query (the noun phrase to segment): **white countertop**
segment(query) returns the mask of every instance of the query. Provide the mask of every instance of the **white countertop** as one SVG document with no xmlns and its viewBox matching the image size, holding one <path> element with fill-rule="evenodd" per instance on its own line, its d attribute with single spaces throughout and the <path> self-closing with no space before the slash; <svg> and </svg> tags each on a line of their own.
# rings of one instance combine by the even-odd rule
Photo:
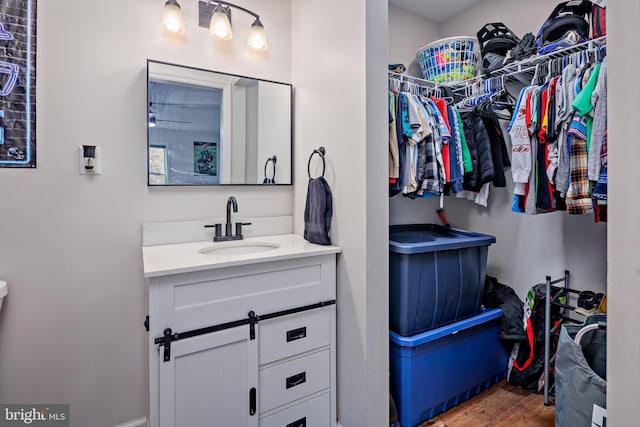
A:
<svg viewBox="0 0 640 427">
<path fill-rule="evenodd" d="M 274 261 L 337 253 L 342 252 L 339 247 L 331 245 L 320 245 L 309 243 L 301 236 L 293 234 L 276 235 L 246 238 L 238 242 L 266 242 L 280 245 L 279 247 L 265 252 L 250 254 L 222 255 L 202 254 L 198 250 L 217 245 L 223 245 L 230 242 L 212 242 L 211 240 L 194 242 L 156 245 L 143 247 L 144 278 L 147 278 L 241 265 L 250 263 Z"/>
</svg>

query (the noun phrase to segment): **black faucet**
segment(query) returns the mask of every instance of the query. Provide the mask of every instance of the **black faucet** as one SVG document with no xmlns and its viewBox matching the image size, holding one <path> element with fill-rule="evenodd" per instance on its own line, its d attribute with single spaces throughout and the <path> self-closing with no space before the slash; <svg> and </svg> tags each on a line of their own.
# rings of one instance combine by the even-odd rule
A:
<svg viewBox="0 0 640 427">
<path fill-rule="evenodd" d="M 242 225 L 252 225 L 248 221 L 247 223 L 237 222 L 235 224 L 235 235 L 233 235 L 232 228 L 233 230 L 231 219 L 231 208 L 234 212 L 238 213 L 237 201 L 234 196 L 230 196 L 227 201 L 226 212 L 225 235 L 222 235 L 222 224 L 209 225 L 205 225 L 205 228 L 211 227 L 215 227 L 215 232 L 213 240 L 215 242 L 222 241 L 241 240 L 245 237 L 242 234 Z"/>
<path fill-rule="evenodd" d="M 230 196 L 227 201 L 226 213 L 225 236 L 231 236 L 232 234 L 231 211 L 231 208 L 233 208 L 233 212 L 238 213 L 237 202 L 234 196 Z"/>
</svg>

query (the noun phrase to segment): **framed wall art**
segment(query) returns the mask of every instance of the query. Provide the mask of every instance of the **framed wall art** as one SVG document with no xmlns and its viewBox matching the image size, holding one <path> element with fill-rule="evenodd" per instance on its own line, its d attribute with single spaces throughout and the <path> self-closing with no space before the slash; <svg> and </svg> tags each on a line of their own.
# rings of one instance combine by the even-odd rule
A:
<svg viewBox="0 0 640 427">
<path fill-rule="evenodd" d="M 35 108 L 36 70 L 36 0 L 1 0 L 0 5 L 0 167 L 13 167 L 36 168 Z"/>
</svg>

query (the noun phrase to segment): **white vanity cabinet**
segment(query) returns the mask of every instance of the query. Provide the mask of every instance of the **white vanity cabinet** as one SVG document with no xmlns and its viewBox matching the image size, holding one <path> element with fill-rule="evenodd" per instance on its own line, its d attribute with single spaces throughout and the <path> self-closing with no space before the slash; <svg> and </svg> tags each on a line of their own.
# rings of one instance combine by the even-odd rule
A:
<svg viewBox="0 0 640 427">
<path fill-rule="evenodd" d="M 197 268 L 173 268 L 155 272 L 146 269 L 149 253 L 145 252 L 145 274 L 148 279 L 149 425 L 153 427 L 229 426 L 238 427 L 335 427 L 336 423 L 336 254 L 340 248 L 305 244 L 306 250 L 289 257 L 281 256 L 275 251 L 268 256 L 254 257 L 248 262 L 237 262 L 230 257 L 223 257 L 227 262 L 216 262 Z"/>
</svg>

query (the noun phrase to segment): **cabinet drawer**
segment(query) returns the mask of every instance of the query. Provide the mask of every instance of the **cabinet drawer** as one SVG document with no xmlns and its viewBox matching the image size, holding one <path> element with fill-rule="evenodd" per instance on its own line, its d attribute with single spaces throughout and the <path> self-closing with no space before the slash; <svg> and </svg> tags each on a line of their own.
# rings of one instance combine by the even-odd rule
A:
<svg viewBox="0 0 640 427">
<path fill-rule="evenodd" d="M 330 395 L 327 393 L 304 402 L 261 419 L 259 423 L 260 427 L 330 427 Z"/>
<path fill-rule="evenodd" d="M 259 406 L 262 413 L 329 387 L 330 383 L 330 353 L 328 349 L 259 370 Z"/>
<path fill-rule="evenodd" d="M 260 322 L 259 361 L 261 365 L 311 350 L 325 346 L 330 344 L 331 335 L 333 307 L 326 307 Z"/>
<path fill-rule="evenodd" d="M 185 331 L 245 319 L 250 311 L 254 311 L 258 316 L 335 299 L 335 257 L 325 256 L 239 266 L 179 275 L 159 277 L 150 285 L 149 304 L 152 309 L 150 313 L 152 332 L 160 336 L 165 327 L 170 327 L 175 331 Z"/>
</svg>

